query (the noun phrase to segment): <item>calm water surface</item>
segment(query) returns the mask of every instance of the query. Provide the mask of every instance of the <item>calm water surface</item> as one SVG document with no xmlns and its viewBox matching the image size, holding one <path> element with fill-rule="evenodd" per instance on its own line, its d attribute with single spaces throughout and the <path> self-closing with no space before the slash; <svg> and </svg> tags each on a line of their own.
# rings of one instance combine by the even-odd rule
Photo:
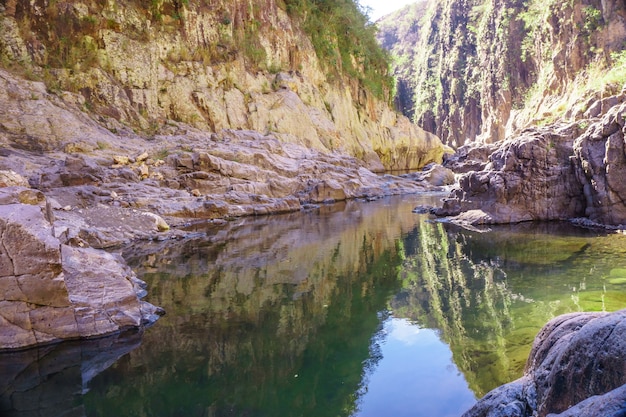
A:
<svg viewBox="0 0 626 417">
<path fill-rule="evenodd" d="M 67 343 L 0 356 L 0 416 L 309 416 L 313 417 L 428 416 L 458 416 L 492 388 L 520 377 L 533 339 L 543 324 L 558 314 L 574 311 L 615 310 L 626 307 L 626 235 L 607 235 L 562 224 L 530 224 L 496 227 L 487 232 L 469 231 L 437 222 L 411 212 L 414 206 L 438 200 L 439 196 L 414 196 L 363 203 L 353 202 L 323 208 L 314 212 L 235 220 L 226 225 L 195 229 L 193 237 L 183 241 L 140 244 L 124 250 L 123 255 L 149 286 L 147 300 L 166 309 L 168 314 L 144 332 L 79 343 Z"/>
</svg>

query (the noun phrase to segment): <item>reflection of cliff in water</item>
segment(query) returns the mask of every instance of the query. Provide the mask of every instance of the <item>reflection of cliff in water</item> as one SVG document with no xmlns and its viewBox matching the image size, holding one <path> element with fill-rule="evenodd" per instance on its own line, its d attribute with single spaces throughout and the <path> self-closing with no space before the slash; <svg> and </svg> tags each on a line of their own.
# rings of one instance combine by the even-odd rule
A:
<svg viewBox="0 0 626 417">
<path fill-rule="evenodd" d="M 399 290 L 399 269 L 403 258 L 398 238 L 415 225 L 415 215 L 408 210 L 390 210 L 382 204 L 348 204 L 338 216 L 333 213 L 299 214 L 242 220 L 204 230 L 198 238 L 180 242 L 162 242 L 128 250 L 124 255 L 148 284 L 149 301 L 165 308 L 167 315 L 145 334 L 142 346 L 94 382 L 87 402 L 96 415 L 105 411 L 118 415 L 282 415 L 349 415 L 354 406 L 363 376 L 376 361 L 375 352 L 370 349 L 371 339 L 380 327 L 379 312 L 385 310 L 390 297 Z M 115 399 L 104 394 L 115 390 Z"/>
<path fill-rule="evenodd" d="M 464 373 L 471 388 L 479 397 L 499 385 L 521 376 L 534 336 L 547 321 L 559 314 L 574 311 L 614 310 L 626 307 L 626 296 L 619 286 L 608 285 L 607 280 L 616 269 L 615 260 L 625 260 L 626 248 L 624 236 L 597 236 L 593 233 L 561 224 L 528 224 L 498 227 L 487 233 L 470 232 L 439 223 L 421 223 L 405 238 L 404 289 L 392 301 L 395 316 L 410 318 L 427 327 L 440 329 L 442 339 L 451 345 L 455 362 Z"/>
<path fill-rule="evenodd" d="M 121 357 L 139 346 L 141 339 L 140 333 L 129 332 L 96 340 L 77 342 L 68 342 L 15 352 L 0 354 L 0 415 L 8 417 L 55 416 L 80 416 L 86 414 L 81 397 L 88 390 L 88 386 L 93 377 L 109 367 Z"/>
</svg>

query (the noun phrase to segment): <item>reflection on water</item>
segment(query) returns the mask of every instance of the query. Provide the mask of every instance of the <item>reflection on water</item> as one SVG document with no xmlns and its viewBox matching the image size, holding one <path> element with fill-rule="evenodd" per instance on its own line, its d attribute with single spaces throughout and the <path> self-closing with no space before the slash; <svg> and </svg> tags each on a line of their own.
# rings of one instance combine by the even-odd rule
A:
<svg viewBox="0 0 626 417">
<path fill-rule="evenodd" d="M 175 242 L 156 242 L 126 249 L 123 255 L 149 285 L 148 302 L 164 307 L 168 313 L 140 339 L 96 350 L 109 356 L 92 367 L 92 354 L 75 353 L 71 344 L 58 345 L 54 368 L 46 368 L 46 355 L 32 351 L 0 356 L 0 415 L 175 416 L 456 416 L 491 388 L 520 376 L 533 339 L 542 324 L 559 313 L 583 310 L 615 310 L 626 306 L 626 238 L 621 235 L 606 236 L 561 224 L 533 224 L 493 228 L 489 233 L 470 232 L 411 213 L 413 207 L 439 198 L 414 196 L 367 203 L 350 202 L 313 212 L 245 219 L 197 230 L 193 238 Z M 33 379 L 24 369 L 52 369 Z M 53 409 L 43 398 L 55 398 Z"/>
<path fill-rule="evenodd" d="M 69 342 L 16 352 L 0 354 L 0 416 L 76 416 L 85 415 L 85 410 L 82 404 L 82 396 L 88 392 L 91 380 L 114 363 L 121 357 L 139 346 L 142 337 L 136 332 L 127 332 L 123 334 L 100 339 L 80 342 Z"/>
<path fill-rule="evenodd" d="M 450 345 L 455 363 L 464 373 L 472 390 L 480 397 L 490 390 L 521 375 L 534 337 L 543 324 L 559 314 L 576 311 L 612 311 L 626 307 L 626 292 L 619 277 L 626 274 L 626 238 L 622 235 L 603 235 L 575 228 L 566 223 L 524 224 L 494 227 L 489 233 L 470 232 L 449 225 L 420 223 L 412 233 L 404 239 L 406 260 L 403 265 L 403 288 L 391 301 L 395 314 L 409 318 L 427 327 L 439 329 L 443 340 Z"/>
<path fill-rule="evenodd" d="M 374 340 L 378 342 L 381 359 L 376 368 L 368 377 L 364 384 L 364 392 L 358 403 L 358 417 L 375 417 L 384 416 L 405 417 L 422 416 L 455 417 L 474 404 L 475 398 L 462 374 L 453 362 L 450 350 L 446 344 L 441 341 L 437 331 L 423 328 L 409 320 L 392 317 L 384 322 L 381 332 Z"/>
</svg>

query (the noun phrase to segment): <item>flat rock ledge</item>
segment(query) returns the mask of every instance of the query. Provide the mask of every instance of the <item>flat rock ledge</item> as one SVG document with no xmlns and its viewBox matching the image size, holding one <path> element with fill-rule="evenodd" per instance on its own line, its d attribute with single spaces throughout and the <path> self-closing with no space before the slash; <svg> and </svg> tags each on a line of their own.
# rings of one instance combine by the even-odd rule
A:
<svg viewBox="0 0 626 417">
<path fill-rule="evenodd" d="M 549 322 L 537 336 L 527 362 L 524 376 L 515 381 L 497 388 L 489 393 L 462 416 L 465 417 L 573 417 L 622 416 L 626 414 L 626 309 L 612 313 L 573 313 L 560 316 Z"/>
<path fill-rule="evenodd" d="M 154 322 L 163 311 L 158 308 L 139 299 L 145 294 L 145 283 L 138 279 L 121 257 L 98 249 L 75 247 L 65 244 L 55 236 L 51 220 L 52 212 L 42 192 L 22 187 L 0 187 L 0 350 L 19 349 L 71 339 L 93 338 L 115 333 L 129 328 L 141 328 Z"/>
</svg>

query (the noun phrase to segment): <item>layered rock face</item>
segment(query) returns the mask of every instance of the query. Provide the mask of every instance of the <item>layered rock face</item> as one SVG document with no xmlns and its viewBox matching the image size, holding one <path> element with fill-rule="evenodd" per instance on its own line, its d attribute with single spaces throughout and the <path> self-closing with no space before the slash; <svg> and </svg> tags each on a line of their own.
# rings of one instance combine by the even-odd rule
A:
<svg viewBox="0 0 626 417">
<path fill-rule="evenodd" d="M 576 178 L 574 168 L 570 161 L 574 141 L 580 131 L 577 124 L 562 127 L 556 132 L 551 129 L 529 129 L 513 140 L 502 142 L 490 156 L 484 170 L 468 172 L 461 177 L 458 185 L 444 201 L 440 214 L 456 216 L 465 211 L 459 218 L 472 223 L 512 223 L 535 220 L 560 220 L 583 216 L 584 206 L 580 186 Z"/>
<path fill-rule="evenodd" d="M 54 235 L 45 199 L 40 192 L 20 187 L 0 188 L 0 285 L 2 297 L 0 301 L 0 346 L 11 349 L 20 348 L 67 339 L 101 336 L 129 328 L 139 328 L 156 320 L 157 309 L 148 303 L 138 300 L 142 283 L 119 257 L 95 249 L 75 247 L 62 244 Z"/>
<path fill-rule="evenodd" d="M 623 415 L 625 408 L 626 398 L 625 344 L 626 311 L 622 310 L 614 313 L 574 313 L 560 316 L 549 322 L 537 336 L 527 363 L 525 374 L 522 378 L 491 391 L 471 409 L 465 413 L 463 417 L 485 417 L 576 416 L 581 417 Z"/>
<path fill-rule="evenodd" d="M 556 124 L 543 128 L 533 128 L 525 130 L 520 135 L 495 145 L 486 147 L 488 152 L 493 151 L 482 165 L 467 155 L 481 155 L 479 151 L 464 152 L 464 158 L 451 159 L 450 164 L 457 169 L 465 164 L 483 169 L 476 171 L 471 170 L 462 175 L 457 186 L 446 199 L 438 215 L 455 216 L 454 221 L 473 224 L 506 223 L 534 220 L 563 220 L 583 217 L 592 222 L 612 226 L 622 226 L 626 224 L 625 188 L 623 182 L 626 163 L 626 154 L 624 150 L 624 113 L 626 109 L 626 93 L 604 99 L 606 114 L 596 114 L 601 117 L 568 124 Z M 598 101 L 594 106 L 601 107 L 602 102 Z"/>
<path fill-rule="evenodd" d="M 159 134 L 146 138 L 129 132 L 114 134 L 98 125 L 76 107 L 81 97 L 67 92 L 62 98 L 47 93 L 41 83 L 23 81 L 0 70 L 0 83 L 8 88 L 5 94 L 0 93 L 0 112 L 7 117 L 2 122 L 0 171 L 17 173 L 22 185 L 28 184 L 42 191 L 49 197 L 57 218 L 57 228 L 67 230 L 68 238 L 92 247 L 114 246 L 138 237 L 148 237 L 168 227 L 153 215 L 166 218 L 171 226 L 195 219 L 219 219 L 239 216 L 294 211 L 310 205 L 355 198 L 375 198 L 385 195 L 420 192 L 432 188 L 431 183 L 388 175 L 378 175 L 369 170 L 365 161 L 340 153 L 327 153 L 280 140 L 275 134 L 246 130 L 223 130 L 218 133 L 207 132 L 181 123 L 172 123 Z M 407 149 L 400 161 L 407 161 L 413 154 Z"/>
<path fill-rule="evenodd" d="M 382 96 L 378 97 L 363 85 L 362 74 L 351 79 L 336 73 L 337 65 L 320 61 L 309 38 L 283 2 L 269 0 L 253 2 L 242 1 L 194 2 L 153 2 L 151 8 L 139 2 L 106 3 L 87 1 L 62 5 L 43 3 L 34 8 L 26 1 L 9 2 L 0 12 L 0 23 L 3 33 L 0 43 L 0 56 L 13 65 L 21 66 L 35 78 L 43 79 L 51 91 L 68 90 L 79 93 L 79 104 L 98 115 L 98 121 L 113 132 L 125 132 L 130 127 L 150 133 L 169 123 L 183 122 L 201 130 L 219 132 L 225 129 L 250 130 L 272 135 L 283 142 L 293 143 L 323 152 L 339 152 L 362 159 L 371 170 L 417 169 L 430 162 L 440 162 L 444 149 L 438 139 L 391 110 Z M 327 67 L 331 67 L 336 81 L 330 82 Z M 367 73 L 367 67 L 357 65 L 356 71 Z"/>
<path fill-rule="evenodd" d="M 447 144 L 457 147 L 473 142 L 491 143 L 503 140 L 531 125 L 581 117 L 591 102 L 618 92 L 622 86 L 614 77 L 605 77 L 606 73 L 623 65 L 623 44 L 626 39 L 626 7 L 622 1 L 578 0 L 565 3 L 556 1 L 480 0 L 469 1 L 447 0 L 422 2 L 382 21 L 381 43 L 399 56 L 394 69 L 401 76 L 401 85 L 413 91 L 398 89 L 400 103 L 421 127 L 436 134 Z M 413 99 L 407 107 L 407 96 Z M 392 36 L 406 32 L 408 36 Z"/>
</svg>

